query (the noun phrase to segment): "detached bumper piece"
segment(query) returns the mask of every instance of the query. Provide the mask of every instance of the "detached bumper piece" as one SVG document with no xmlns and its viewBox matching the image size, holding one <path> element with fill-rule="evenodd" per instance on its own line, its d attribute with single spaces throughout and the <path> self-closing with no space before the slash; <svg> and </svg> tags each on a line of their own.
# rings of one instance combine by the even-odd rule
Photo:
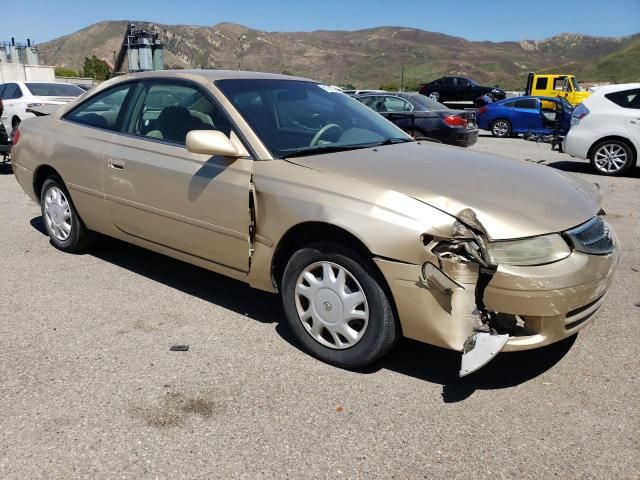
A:
<svg viewBox="0 0 640 480">
<path fill-rule="evenodd" d="M 495 334 L 484 332 L 480 332 L 472 335 L 465 341 L 461 362 L 461 366 L 459 376 L 462 377 L 469 375 L 482 367 L 492 360 L 496 355 L 502 351 L 509 338 L 509 334 Z"/>
</svg>

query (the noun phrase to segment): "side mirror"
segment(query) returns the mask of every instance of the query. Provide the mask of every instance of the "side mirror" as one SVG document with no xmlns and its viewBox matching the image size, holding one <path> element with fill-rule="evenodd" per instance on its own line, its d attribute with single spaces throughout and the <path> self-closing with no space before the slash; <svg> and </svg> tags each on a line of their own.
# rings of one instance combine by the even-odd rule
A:
<svg viewBox="0 0 640 480">
<path fill-rule="evenodd" d="M 186 137 L 186 147 L 189 152 L 214 156 L 221 156 L 235 158 L 242 156 L 236 147 L 226 135 L 220 131 L 214 130 L 191 130 Z"/>
</svg>

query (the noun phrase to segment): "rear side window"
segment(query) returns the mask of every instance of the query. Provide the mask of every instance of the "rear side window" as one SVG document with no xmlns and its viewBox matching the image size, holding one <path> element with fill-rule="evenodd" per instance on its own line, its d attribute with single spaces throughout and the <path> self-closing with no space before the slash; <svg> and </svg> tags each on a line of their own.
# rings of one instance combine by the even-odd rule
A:
<svg viewBox="0 0 640 480">
<path fill-rule="evenodd" d="M 530 109 L 537 109 L 538 107 L 537 100 L 535 99 L 522 99 L 524 100 L 519 100 L 515 102 L 515 108 Z"/>
<path fill-rule="evenodd" d="M 546 90 L 547 88 L 548 82 L 548 78 L 544 77 L 540 77 L 536 79 L 536 84 L 535 88 L 538 90 Z"/>
<path fill-rule="evenodd" d="M 37 96 L 67 97 L 76 97 L 84 93 L 84 91 L 75 85 L 58 83 L 26 83 L 25 85 L 32 95 Z"/>
<path fill-rule="evenodd" d="M 132 83 L 115 87 L 97 95 L 70 112 L 65 118 L 72 122 L 88 126 L 100 128 L 114 131 L 118 130 L 118 119 L 124 103 L 130 90 L 134 87 Z"/>
<path fill-rule="evenodd" d="M 633 89 L 624 91 L 607 94 L 605 96 L 606 98 L 621 107 L 625 108 L 636 109 L 640 109 L 640 89 Z"/>
<path fill-rule="evenodd" d="M 14 83 L 9 83 L 11 84 L 6 84 L 4 89 L 2 93 L 2 99 L 5 100 L 17 99 L 22 97 L 22 93 L 19 86 Z"/>
<path fill-rule="evenodd" d="M 444 77 L 442 80 L 442 85 L 445 86 L 454 86 L 454 78 L 452 77 Z"/>
</svg>

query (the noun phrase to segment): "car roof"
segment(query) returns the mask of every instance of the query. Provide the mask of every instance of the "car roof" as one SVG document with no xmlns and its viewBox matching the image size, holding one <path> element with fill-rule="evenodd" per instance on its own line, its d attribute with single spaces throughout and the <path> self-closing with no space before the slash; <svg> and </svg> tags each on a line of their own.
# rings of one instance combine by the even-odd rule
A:
<svg viewBox="0 0 640 480">
<path fill-rule="evenodd" d="M 616 92 L 623 91 L 631 89 L 640 88 L 640 82 L 635 83 L 619 84 L 600 86 L 592 95 L 599 95 Z"/>
<path fill-rule="evenodd" d="M 281 74 L 266 73 L 249 71 L 223 70 L 191 69 L 183 70 L 168 70 L 143 72 L 127 74 L 117 78 L 120 79 L 145 78 L 178 78 L 190 76 L 198 76 L 207 80 L 212 81 L 227 79 L 252 79 L 257 80 L 261 79 L 278 80 L 292 80 L 313 82 L 313 80 L 305 78 Z"/>
</svg>

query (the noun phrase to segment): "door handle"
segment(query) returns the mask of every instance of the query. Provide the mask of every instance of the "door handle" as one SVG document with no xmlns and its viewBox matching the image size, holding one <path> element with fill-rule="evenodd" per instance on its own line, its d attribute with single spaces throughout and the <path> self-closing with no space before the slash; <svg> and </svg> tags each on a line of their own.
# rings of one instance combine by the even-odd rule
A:
<svg viewBox="0 0 640 480">
<path fill-rule="evenodd" d="M 634 118 L 636 119 L 632 119 L 631 118 L 630 123 L 635 124 L 640 124 L 640 118 Z"/>
<path fill-rule="evenodd" d="M 110 168 L 114 169 L 115 170 L 124 170 L 124 162 L 119 160 L 111 159 L 108 163 Z"/>
</svg>

